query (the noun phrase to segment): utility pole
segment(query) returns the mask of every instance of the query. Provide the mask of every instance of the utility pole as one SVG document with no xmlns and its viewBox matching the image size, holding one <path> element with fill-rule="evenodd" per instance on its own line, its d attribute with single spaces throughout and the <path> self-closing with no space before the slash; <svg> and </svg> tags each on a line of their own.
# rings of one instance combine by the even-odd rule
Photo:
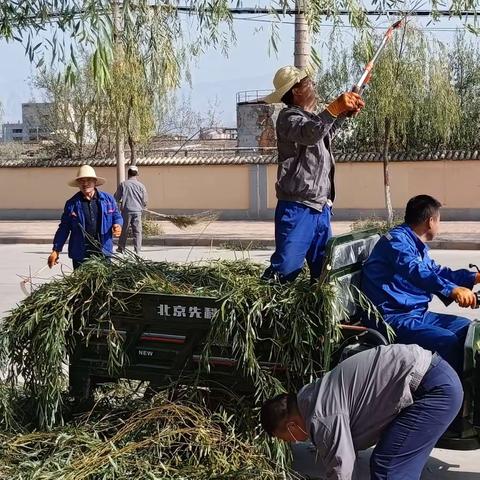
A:
<svg viewBox="0 0 480 480">
<path fill-rule="evenodd" d="M 311 50 L 310 49 L 310 37 L 307 23 L 304 12 L 305 12 L 305 0 L 296 0 L 296 11 L 302 13 L 295 13 L 295 35 L 294 58 L 294 66 L 301 69 L 306 68 L 309 62 Z"/>
<path fill-rule="evenodd" d="M 123 20 L 120 11 L 120 2 L 117 0 L 112 0 L 113 30 L 114 49 L 113 50 L 114 57 L 113 61 L 121 61 L 122 48 L 121 33 L 123 29 Z M 117 118 L 115 146 L 115 154 L 117 174 L 117 185 L 118 185 L 125 180 L 125 163 L 124 140 L 124 133 L 121 125 L 119 125 Z"/>
</svg>

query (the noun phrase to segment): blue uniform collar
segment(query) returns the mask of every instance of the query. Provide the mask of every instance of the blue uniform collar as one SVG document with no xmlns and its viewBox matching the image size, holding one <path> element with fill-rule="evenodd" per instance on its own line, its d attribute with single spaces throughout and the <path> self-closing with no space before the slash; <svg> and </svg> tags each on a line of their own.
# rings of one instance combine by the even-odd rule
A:
<svg viewBox="0 0 480 480">
<path fill-rule="evenodd" d="M 423 242 L 416 234 L 411 228 L 408 224 L 403 224 L 398 227 L 398 228 L 403 230 L 412 240 L 415 244 L 417 248 L 422 255 L 423 257 L 429 250 L 429 249 L 428 245 Z"/>
</svg>

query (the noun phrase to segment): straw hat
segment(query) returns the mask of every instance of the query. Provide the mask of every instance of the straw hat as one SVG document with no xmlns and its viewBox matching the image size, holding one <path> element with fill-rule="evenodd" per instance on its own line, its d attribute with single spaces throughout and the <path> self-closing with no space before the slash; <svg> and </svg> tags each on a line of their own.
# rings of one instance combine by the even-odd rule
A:
<svg viewBox="0 0 480 480">
<path fill-rule="evenodd" d="M 281 103 L 281 98 L 295 85 L 308 75 L 307 69 L 299 69 L 293 66 L 286 66 L 279 69 L 274 76 L 273 83 L 275 90 L 270 94 L 264 98 L 264 101 L 268 103 Z"/>
<path fill-rule="evenodd" d="M 89 165 L 83 165 L 78 169 L 76 178 L 68 182 L 68 185 L 72 187 L 79 187 L 77 180 L 84 178 L 92 178 L 96 179 L 96 184 L 97 186 L 105 184 L 105 179 L 101 177 L 97 177 L 94 168 Z"/>
</svg>

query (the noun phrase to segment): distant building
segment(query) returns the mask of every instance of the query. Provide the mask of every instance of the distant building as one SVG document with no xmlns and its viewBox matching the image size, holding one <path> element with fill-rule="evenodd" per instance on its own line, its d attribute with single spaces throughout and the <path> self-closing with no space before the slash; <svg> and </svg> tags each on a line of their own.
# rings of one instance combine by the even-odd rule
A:
<svg viewBox="0 0 480 480">
<path fill-rule="evenodd" d="M 36 141 L 48 139 L 51 135 L 54 129 L 53 112 L 53 103 L 41 103 L 34 102 L 30 103 L 22 103 L 23 141 Z"/>
<path fill-rule="evenodd" d="M 219 140 L 223 139 L 228 140 L 235 140 L 237 137 L 237 128 L 219 127 L 209 127 L 200 129 L 199 138 L 201 140 Z"/>
<path fill-rule="evenodd" d="M 23 141 L 36 141 L 45 140 L 50 138 L 54 129 L 53 108 L 53 103 L 29 102 L 31 103 L 22 103 L 22 122 L 14 123 L 6 123 L 2 125 L 2 142 Z"/>
<path fill-rule="evenodd" d="M 272 104 L 265 103 L 263 99 L 271 91 L 259 90 L 237 92 L 236 96 L 237 102 L 237 118 L 238 140 L 238 147 L 242 149 L 261 149 L 267 152 L 276 148 L 276 122 L 279 112 L 283 109 L 283 104 L 278 103 Z"/>
<path fill-rule="evenodd" d="M 19 122 L 15 123 L 6 123 L 2 125 L 2 142 L 8 142 L 23 141 L 23 124 Z"/>
</svg>

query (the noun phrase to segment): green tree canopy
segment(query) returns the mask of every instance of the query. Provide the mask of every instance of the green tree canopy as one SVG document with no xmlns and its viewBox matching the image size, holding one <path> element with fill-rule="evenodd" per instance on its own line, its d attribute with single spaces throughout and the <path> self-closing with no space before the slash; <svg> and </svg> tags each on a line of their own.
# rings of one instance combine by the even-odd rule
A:
<svg viewBox="0 0 480 480">
<path fill-rule="evenodd" d="M 480 141 L 478 133 L 480 128 L 480 63 L 479 48 L 472 42 L 467 41 L 464 35 L 458 35 L 453 45 L 445 46 L 411 26 L 404 31 L 398 32 L 381 56 L 374 69 L 372 79 L 364 94 L 366 105 L 365 109 L 340 137 L 336 147 L 346 151 L 381 151 L 385 141 L 385 119 L 389 119 L 389 149 L 399 151 L 449 149 L 467 149 L 478 148 Z M 324 64 L 319 75 L 319 95 L 326 102 L 355 83 L 379 42 L 379 38 L 363 38 L 354 42 L 353 48 L 345 48 L 334 42 L 330 51 L 330 57 Z"/>
<path fill-rule="evenodd" d="M 39 63 L 43 62 L 46 54 L 57 60 L 69 62 L 74 66 L 68 73 L 73 80 L 78 47 L 88 48 L 95 52 L 95 79 L 101 84 L 108 80 L 113 46 L 116 41 L 124 42 L 125 50 L 135 40 L 152 70 L 161 74 L 174 83 L 178 81 L 177 52 L 183 52 L 177 47 L 183 40 L 182 21 L 185 17 L 185 9 L 190 9 L 190 24 L 189 29 L 191 52 L 197 52 L 209 45 L 226 47 L 233 38 L 232 7 L 254 6 L 256 2 L 222 0 L 103 0 L 5 0 L 0 3 L 0 38 L 23 42 L 31 59 Z M 307 19 L 313 31 L 318 33 L 322 19 L 328 18 L 341 23 L 340 11 L 349 11 L 348 20 L 355 28 L 365 28 L 369 26 L 364 3 L 360 0 L 311 0 L 305 2 Z M 373 0 L 371 8 L 381 11 L 391 7 L 408 12 L 416 9 L 419 3 L 401 0 Z M 464 10 L 477 11 L 480 3 L 476 0 L 456 0 L 448 6 L 452 15 L 460 15 Z M 279 18 L 283 16 L 280 12 L 295 8 L 295 0 L 273 0 L 266 3 Z M 115 35 L 115 22 L 111 21 L 115 4 L 119 7 L 122 28 L 119 34 Z M 434 20 L 439 8 L 445 8 L 442 3 L 433 0 L 426 5 L 422 4 L 422 8 L 431 7 Z M 38 35 L 44 36 L 45 40 L 38 40 Z M 476 26 L 476 16 L 471 25 Z"/>
</svg>

